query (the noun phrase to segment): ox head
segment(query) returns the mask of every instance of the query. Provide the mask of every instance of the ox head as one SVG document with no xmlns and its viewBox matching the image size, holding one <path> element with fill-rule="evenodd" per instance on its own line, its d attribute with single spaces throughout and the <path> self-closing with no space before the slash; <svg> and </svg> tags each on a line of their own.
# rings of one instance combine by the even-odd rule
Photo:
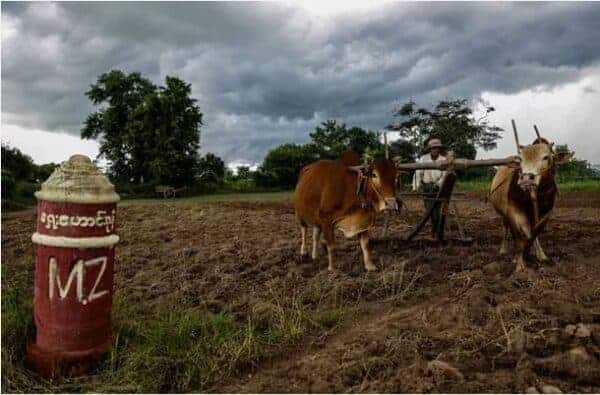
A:
<svg viewBox="0 0 600 395">
<path fill-rule="evenodd" d="M 378 211 L 387 210 L 398 210 L 398 204 L 395 191 L 397 172 L 395 164 L 392 160 L 384 158 L 374 158 L 366 154 L 363 157 L 363 164 L 359 166 L 353 166 L 351 168 L 360 169 L 368 179 L 368 188 L 371 194 L 376 199 L 375 206 Z"/>
<path fill-rule="evenodd" d="M 572 157 L 572 152 L 553 152 L 553 144 L 542 138 L 538 138 L 530 145 L 524 146 L 520 146 L 519 155 L 520 161 L 510 166 L 518 169 L 519 178 L 518 179 L 518 184 L 523 190 L 530 191 L 536 191 L 542 180 L 554 173 L 553 172 L 555 165 L 568 161 Z"/>
</svg>

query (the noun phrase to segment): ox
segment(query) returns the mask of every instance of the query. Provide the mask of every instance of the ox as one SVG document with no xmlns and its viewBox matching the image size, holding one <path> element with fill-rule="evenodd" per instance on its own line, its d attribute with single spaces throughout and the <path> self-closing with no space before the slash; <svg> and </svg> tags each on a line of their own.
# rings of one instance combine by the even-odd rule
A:
<svg viewBox="0 0 600 395">
<path fill-rule="evenodd" d="M 540 261 L 547 261 L 548 259 L 541 246 L 538 237 L 549 218 L 554 205 L 558 190 L 555 180 L 556 165 L 568 161 L 573 154 L 568 152 L 553 153 L 552 144 L 542 138 L 538 138 L 531 145 L 519 147 L 519 155 L 520 161 L 507 166 L 499 167 L 492 182 L 489 199 L 498 214 L 502 217 L 504 230 L 500 250 L 500 254 L 506 254 L 508 233 L 512 234 L 515 246 L 514 262 L 516 271 L 523 271 L 525 267 L 525 255 L 529 249 L 533 245 L 536 258 Z"/>
<path fill-rule="evenodd" d="M 392 160 L 380 158 L 368 160 L 360 166 L 360 156 L 352 152 L 345 152 L 338 160 L 321 160 L 306 166 L 301 170 L 298 182 L 294 194 L 294 202 L 295 212 L 301 228 L 301 256 L 307 255 L 306 234 L 309 225 L 313 227 L 312 259 L 317 259 L 318 244 L 322 232 L 327 246 L 328 260 L 328 270 L 333 271 L 334 228 L 341 229 L 347 238 L 359 235 L 364 261 L 364 266 L 367 271 L 377 270 L 372 262 L 368 245 L 368 232 L 375 220 L 377 213 L 387 209 L 398 209 L 395 193 L 396 167 Z"/>
</svg>

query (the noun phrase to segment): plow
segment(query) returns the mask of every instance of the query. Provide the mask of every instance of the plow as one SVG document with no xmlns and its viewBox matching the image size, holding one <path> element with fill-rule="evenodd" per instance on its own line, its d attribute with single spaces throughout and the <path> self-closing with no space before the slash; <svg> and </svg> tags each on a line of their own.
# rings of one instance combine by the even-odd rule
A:
<svg viewBox="0 0 600 395">
<path fill-rule="evenodd" d="M 462 193 L 455 193 L 454 188 L 457 178 L 456 170 L 461 170 L 479 167 L 500 166 L 505 166 L 520 160 L 519 156 L 509 156 L 504 158 L 478 159 L 454 158 L 453 153 L 449 152 L 448 159 L 441 161 L 397 164 L 396 168 L 400 172 L 435 169 L 446 171 L 439 190 L 436 196 L 431 198 L 435 203 L 424 212 L 421 218 L 408 235 L 404 239 L 409 242 L 418 234 L 432 217 L 434 210 L 440 209 L 439 225 L 435 237 L 438 242 L 443 242 L 445 227 L 450 211 L 452 207 L 459 234 L 459 242 L 469 242 L 473 240 L 465 236 L 461 222 L 460 212 L 453 196 L 466 195 Z M 417 192 L 401 192 L 396 195 L 403 197 L 423 197 L 427 194 Z M 511 120 L 517 150 L 520 154 L 520 145 L 515 121 Z M 387 237 L 389 224 L 389 213 L 386 213 L 384 219 L 384 237 Z M 387 143 L 387 135 L 384 131 L 385 156 L 389 159 L 389 151 Z M 538 127 L 534 125 L 534 130 L 538 139 L 541 139 Z M 540 220 L 536 216 L 536 223 Z"/>
<path fill-rule="evenodd" d="M 453 196 L 460 195 L 464 196 L 464 193 L 454 193 L 454 188 L 457 178 L 457 170 L 479 167 L 496 166 L 506 165 L 518 160 L 517 156 L 511 156 L 504 158 L 475 160 L 460 158 L 454 158 L 450 154 L 447 160 L 436 162 L 430 162 L 397 164 L 397 170 L 402 171 L 433 169 L 446 171 L 439 191 L 433 199 L 434 203 L 424 214 L 405 240 L 410 241 L 417 235 L 431 218 L 434 210 L 440 207 L 440 213 L 438 230 L 435 236 L 438 242 L 444 241 L 444 232 L 450 207 L 453 209 L 457 226 L 459 230 L 460 241 L 469 242 L 471 239 L 465 237 L 462 227 L 460 213 L 456 204 L 456 199 L 453 200 Z M 425 193 L 416 193 L 399 193 L 398 196 L 413 197 L 423 197 Z M 384 235 L 387 236 L 389 219 L 387 214 L 384 220 Z"/>
</svg>

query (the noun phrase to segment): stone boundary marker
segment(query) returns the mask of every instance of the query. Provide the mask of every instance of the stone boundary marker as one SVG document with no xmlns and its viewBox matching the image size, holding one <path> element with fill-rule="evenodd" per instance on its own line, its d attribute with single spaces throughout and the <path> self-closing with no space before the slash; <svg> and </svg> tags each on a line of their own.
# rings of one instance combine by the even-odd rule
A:
<svg viewBox="0 0 600 395">
<path fill-rule="evenodd" d="M 81 155 L 73 155 L 52 173 L 35 195 L 38 200 L 36 230 L 31 239 L 37 245 L 34 282 L 33 311 L 36 330 L 35 339 L 28 341 L 26 363 L 43 376 L 52 378 L 85 374 L 94 368 L 98 361 L 112 346 L 110 318 L 112 304 L 113 272 L 115 253 L 114 248 L 120 238 L 115 234 L 116 218 L 116 204 L 119 199 L 112 184 L 98 169 L 88 157 Z"/>
</svg>

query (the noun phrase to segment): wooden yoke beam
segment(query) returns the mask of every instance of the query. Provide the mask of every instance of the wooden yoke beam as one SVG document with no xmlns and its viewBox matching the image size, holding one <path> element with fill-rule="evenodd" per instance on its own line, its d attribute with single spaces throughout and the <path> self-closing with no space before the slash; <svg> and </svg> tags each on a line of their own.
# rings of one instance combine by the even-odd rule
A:
<svg viewBox="0 0 600 395">
<path fill-rule="evenodd" d="M 466 169 L 475 167 L 498 166 L 509 164 L 518 160 L 518 156 L 509 156 L 511 157 L 496 159 L 487 159 L 473 160 L 460 158 L 434 162 L 427 162 L 411 163 L 397 164 L 396 166 L 399 171 L 406 170 L 416 170 L 431 169 L 446 170 L 451 168 L 454 170 Z"/>
</svg>

